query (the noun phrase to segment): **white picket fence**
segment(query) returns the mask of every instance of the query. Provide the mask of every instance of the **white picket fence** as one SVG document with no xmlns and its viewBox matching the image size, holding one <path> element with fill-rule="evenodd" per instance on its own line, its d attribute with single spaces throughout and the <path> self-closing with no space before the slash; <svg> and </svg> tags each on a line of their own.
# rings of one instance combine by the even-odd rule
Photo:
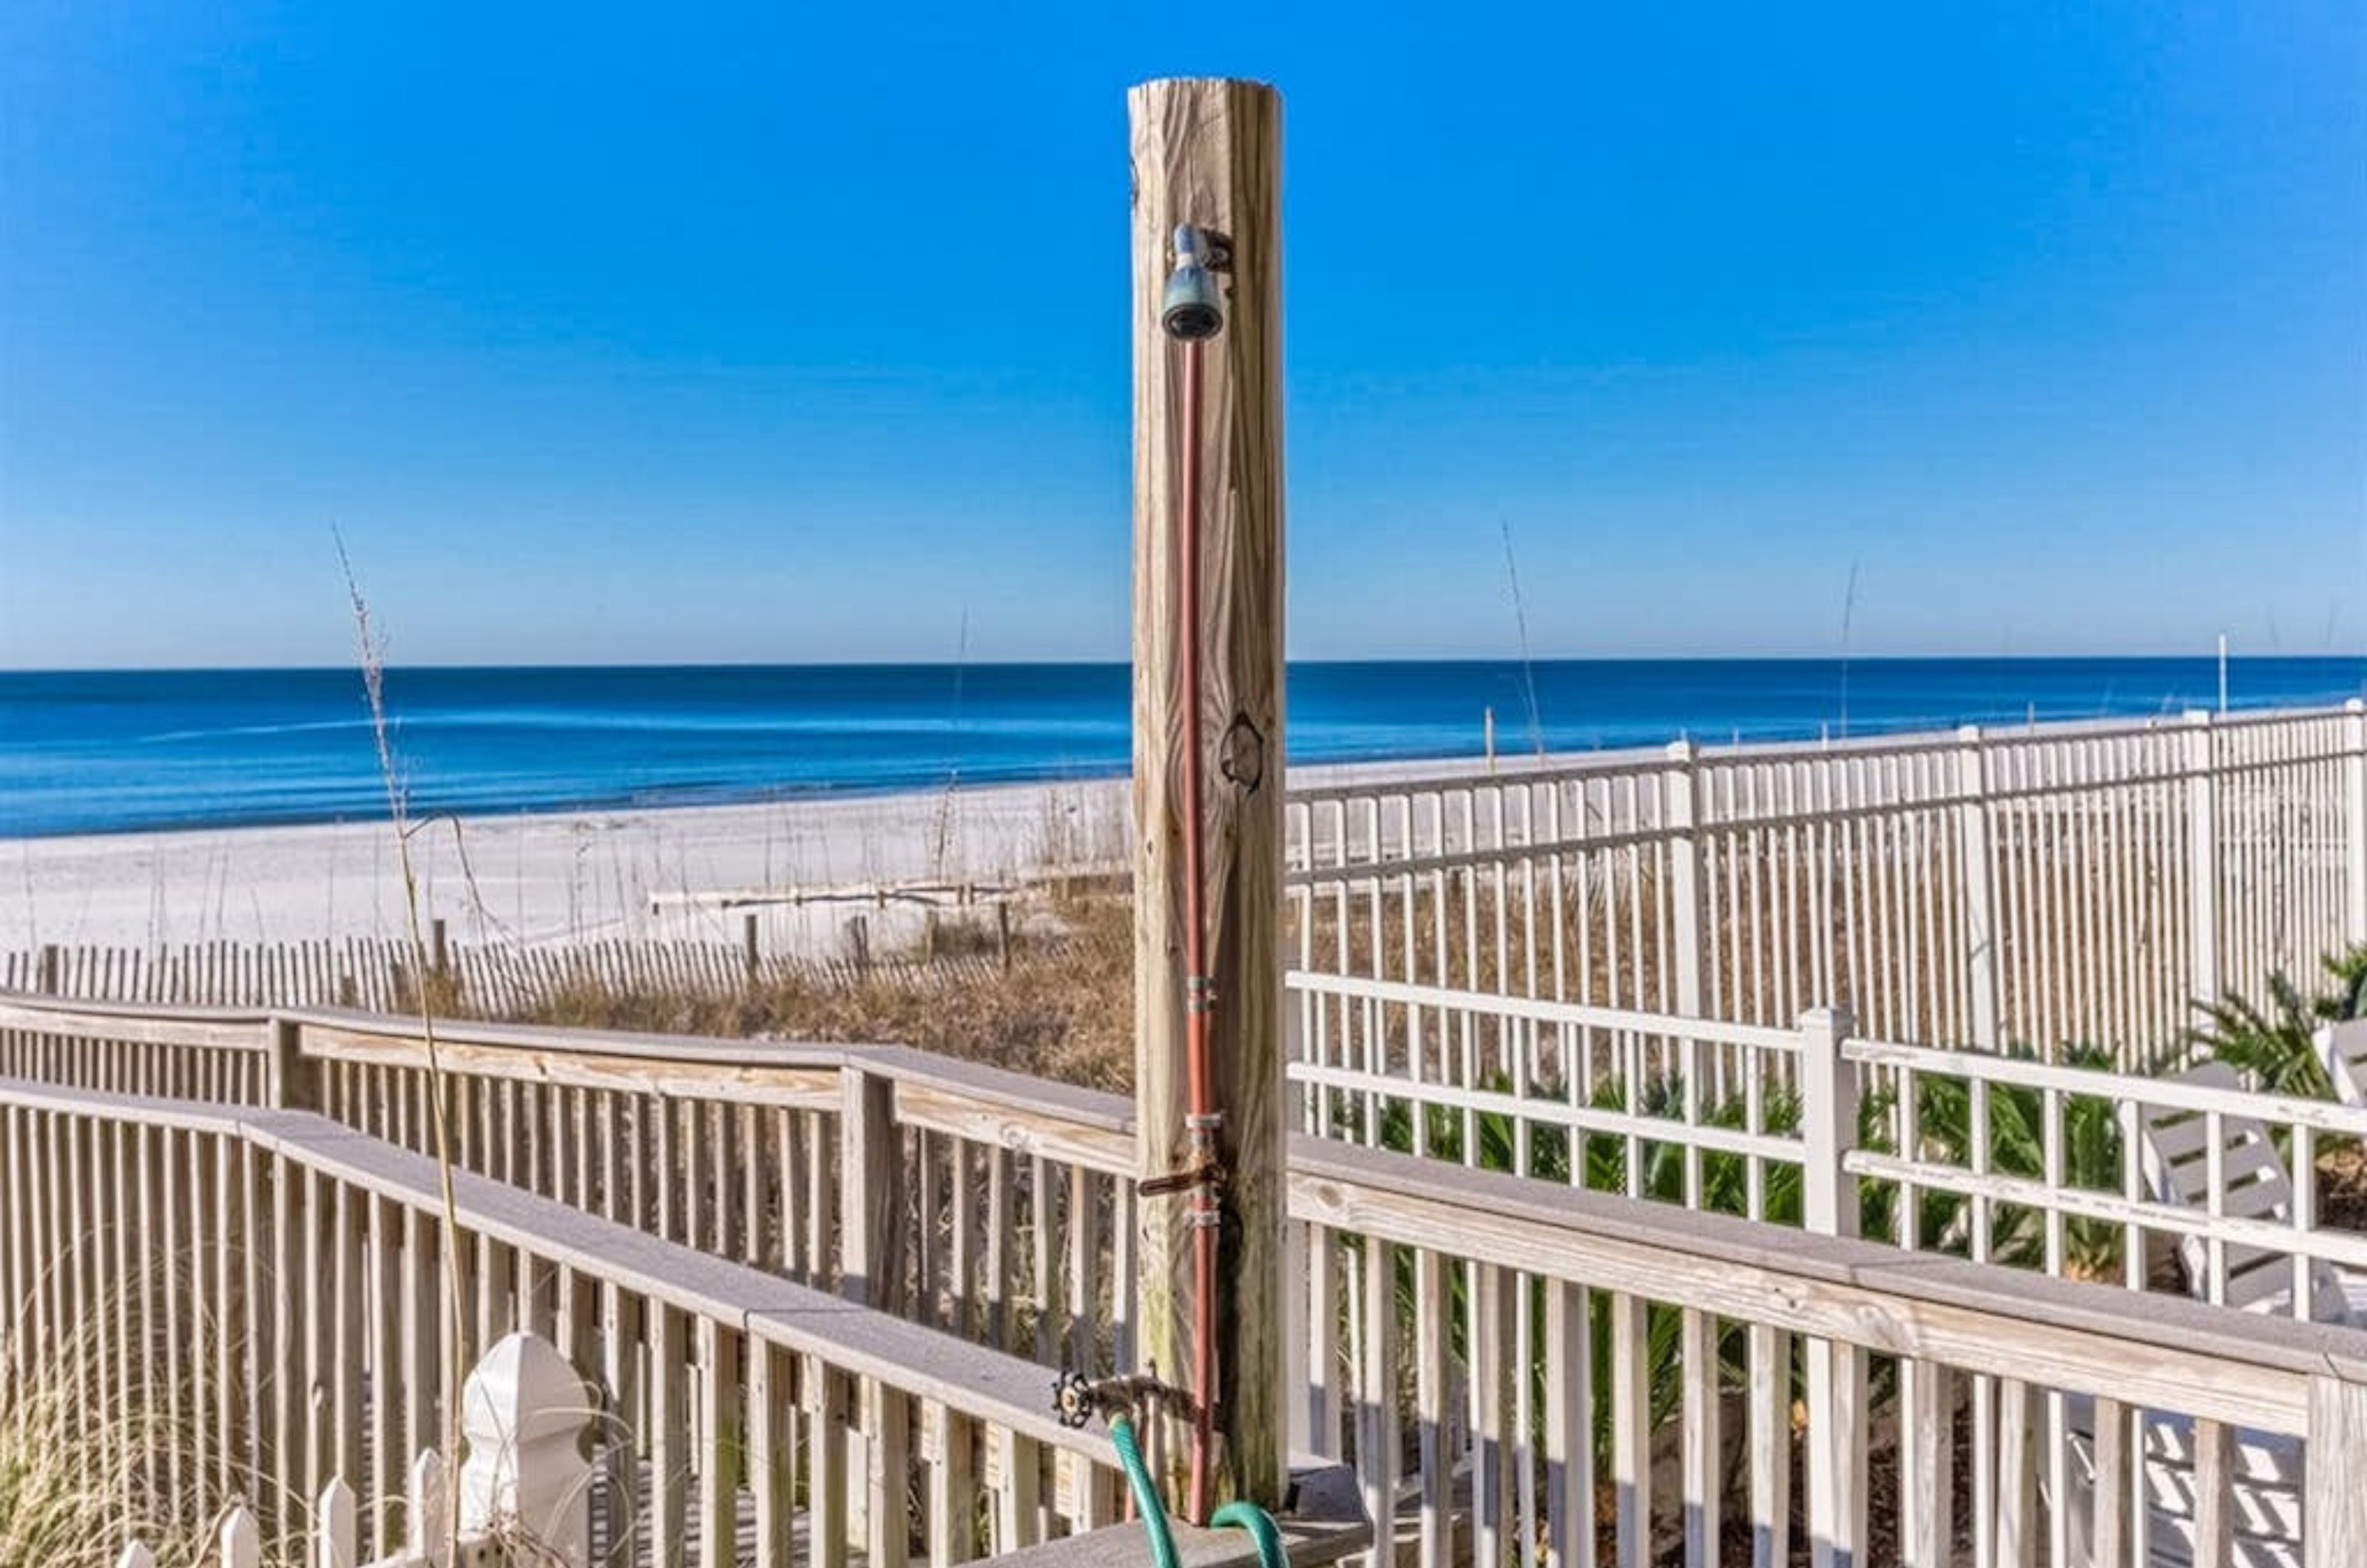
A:
<svg viewBox="0 0 2367 1568">
<path fill-rule="evenodd" d="M 592 1559 L 591 1502 L 595 1472 L 584 1445 L 596 1414 L 586 1387 L 550 1343 L 527 1332 L 512 1332 L 492 1347 L 463 1382 L 460 1434 L 466 1454 L 458 1479 L 457 1509 L 443 1460 L 433 1449 L 423 1450 L 409 1468 L 402 1505 L 402 1543 L 393 1553 L 364 1563 L 356 1490 L 343 1476 L 331 1481 L 314 1502 L 305 1568 L 461 1568 L 498 1561 L 530 1561 L 553 1568 L 588 1568 Z M 215 1532 L 218 1568 L 262 1568 L 265 1543 L 255 1515 L 243 1506 L 232 1506 Z M 125 1546 L 116 1568 L 160 1568 L 148 1546 L 135 1540 Z"/>
</svg>

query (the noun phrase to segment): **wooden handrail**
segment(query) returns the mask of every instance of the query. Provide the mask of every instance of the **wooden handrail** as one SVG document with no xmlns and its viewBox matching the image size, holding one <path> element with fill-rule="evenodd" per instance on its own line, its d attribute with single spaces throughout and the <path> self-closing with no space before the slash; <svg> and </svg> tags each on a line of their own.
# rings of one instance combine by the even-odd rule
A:
<svg viewBox="0 0 2367 1568">
<path fill-rule="evenodd" d="M 454 1213 L 461 1229 L 522 1249 L 695 1316 L 732 1324 L 792 1353 L 821 1356 L 836 1370 L 881 1381 L 1101 1465 L 1115 1463 L 1104 1439 L 1059 1424 L 1041 1366 L 908 1322 L 855 1308 L 842 1298 L 688 1247 L 662 1240 L 485 1177 L 453 1172 Z M 173 1102 L 0 1079 L 0 1105 L 238 1139 L 316 1174 L 416 1210 L 441 1213 L 439 1177 L 432 1161 L 309 1112 Z"/>
<path fill-rule="evenodd" d="M 2281 1432 L 2306 1431 L 2308 1381 L 2314 1375 L 2367 1386 L 2367 1332 L 2230 1312 L 2202 1303 L 1810 1233 L 1577 1189 L 1544 1194 L 1537 1181 L 1320 1140 L 1299 1139 L 1292 1148 L 1291 1215 L 1356 1235 L 1891 1353 L 1940 1361 L 1954 1368 Z"/>
</svg>

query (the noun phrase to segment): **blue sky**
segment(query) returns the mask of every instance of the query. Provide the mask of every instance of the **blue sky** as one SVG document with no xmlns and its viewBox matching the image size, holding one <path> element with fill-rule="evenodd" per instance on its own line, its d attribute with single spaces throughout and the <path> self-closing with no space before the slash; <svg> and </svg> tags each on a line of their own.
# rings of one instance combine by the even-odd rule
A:
<svg viewBox="0 0 2367 1568">
<path fill-rule="evenodd" d="M 1257 74 L 1284 91 L 1291 648 L 1300 657 L 1496 656 L 1517 652 L 1501 536 L 1509 525 L 1535 654 L 1831 654 L 1854 561 L 1856 653 L 2204 651 L 2224 626 L 2245 652 L 2367 645 L 2367 16 L 2355 4 L 1436 8 L 1093 6 L 1073 10 L 187 5 L 14 0 L 0 22 L 0 665 L 339 663 L 351 654 L 334 526 L 403 661 L 936 660 L 980 659 L 1124 657 L 1128 561 L 1125 86 L 1153 74 Z"/>
</svg>

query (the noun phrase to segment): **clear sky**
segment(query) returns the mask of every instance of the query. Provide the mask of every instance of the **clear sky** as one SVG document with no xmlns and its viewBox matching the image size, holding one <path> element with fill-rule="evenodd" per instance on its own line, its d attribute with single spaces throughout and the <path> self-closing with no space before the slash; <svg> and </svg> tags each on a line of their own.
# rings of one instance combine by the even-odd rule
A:
<svg viewBox="0 0 2367 1568">
<path fill-rule="evenodd" d="M 861 6 L 299 6 L 9 0 L 0 17 L 0 665 L 341 663 L 352 649 L 331 529 L 342 530 L 399 660 L 533 662 L 1123 658 L 1128 602 L 1126 85 L 1155 74 L 1257 74 L 1284 91 L 1291 648 L 1298 657 L 1506 656 L 1518 652 L 1502 539 L 1508 525 L 1536 655 L 1836 653 L 1853 562 L 1855 653 L 2203 651 L 2224 626 L 2245 652 L 2367 645 L 2367 9 L 2332 3 L 1606 6 L 1088 5 L 1070 11 Z"/>
</svg>

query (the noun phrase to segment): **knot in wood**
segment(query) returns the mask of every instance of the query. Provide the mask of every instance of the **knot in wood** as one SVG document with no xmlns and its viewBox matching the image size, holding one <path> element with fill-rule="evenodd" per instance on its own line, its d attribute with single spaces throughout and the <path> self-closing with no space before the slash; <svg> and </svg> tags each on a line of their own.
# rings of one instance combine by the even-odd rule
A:
<svg viewBox="0 0 2367 1568">
<path fill-rule="evenodd" d="M 1220 741 L 1218 761 L 1221 776 L 1253 795 L 1262 783 L 1264 770 L 1264 735 L 1244 712 L 1237 712 Z"/>
</svg>

